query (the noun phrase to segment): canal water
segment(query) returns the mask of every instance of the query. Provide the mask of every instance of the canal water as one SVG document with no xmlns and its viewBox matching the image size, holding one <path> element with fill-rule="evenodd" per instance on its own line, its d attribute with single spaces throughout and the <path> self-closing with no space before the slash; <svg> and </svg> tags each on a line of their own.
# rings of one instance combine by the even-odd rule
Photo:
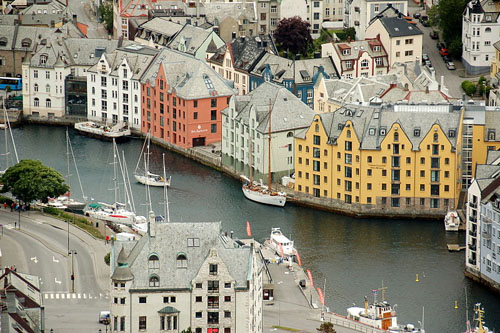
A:
<svg viewBox="0 0 500 333">
<path fill-rule="evenodd" d="M 451 253 L 446 250 L 446 243 L 465 244 L 465 233 L 445 233 L 442 221 L 379 219 L 358 219 L 291 205 L 281 208 L 269 207 L 248 201 L 242 195 L 239 182 L 209 168 L 158 147 L 152 147 L 151 172 L 162 173 L 162 153 L 165 153 L 167 174 L 172 176 L 172 185 L 168 192 L 171 221 L 222 221 L 224 231 L 233 231 L 237 237 L 246 237 L 246 220 L 250 221 L 253 235 L 259 241 L 269 236 L 271 227 L 281 227 L 285 234 L 294 240 L 304 266 L 311 270 L 316 285 L 322 287 L 326 279 L 325 299 L 330 311 L 346 315 L 346 308 L 355 304 L 362 307 L 364 295 L 370 298 L 372 289 L 387 287 L 386 299 L 396 306 L 399 322 L 418 324 L 425 308 L 425 328 L 427 332 L 465 332 L 466 306 L 472 318 L 473 303 L 481 302 L 486 310 L 486 325 L 500 332 L 500 296 L 464 277 L 464 252 Z M 96 201 L 113 202 L 113 156 L 111 143 L 80 136 L 70 130 L 72 144 L 86 195 Z M 66 156 L 65 129 L 61 127 L 35 126 L 25 126 L 12 130 L 20 159 L 36 159 L 66 174 Z M 135 182 L 132 175 L 143 143 L 140 139 L 118 144 L 119 150 L 124 152 L 130 176 L 137 211 L 144 216 L 147 212 L 145 187 Z M 163 201 L 163 188 L 151 188 L 154 208 L 157 214 L 162 214 L 164 206 L 159 203 Z M 71 176 L 72 193 L 75 198 L 81 197 L 76 178 Z M 0 151 L 4 151 L 4 136 L 0 135 Z M 4 169 L 5 159 L 0 155 L 0 167 Z M 459 306 L 455 310 L 455 300 Z"/>
</svg>

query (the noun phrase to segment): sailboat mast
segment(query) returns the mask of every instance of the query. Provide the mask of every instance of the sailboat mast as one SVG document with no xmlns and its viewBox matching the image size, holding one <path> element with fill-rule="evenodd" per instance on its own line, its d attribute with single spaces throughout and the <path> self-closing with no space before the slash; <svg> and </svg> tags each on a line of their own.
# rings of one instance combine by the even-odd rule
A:
<svg viewBox="0 0 500 333">
<path fill-rule="evenodd" d="M 253 155 L 252 157 L 253 152 L 252 148 L 253 144 L 252 138 L 250 133 L 249 146 L 249 173 L 250 185 L 254 184 L 253 183 L 253 167 L 252 169 L 253 161 Z"/>
<path fill-rule="evenodd" d="M 5 132 L 5 150 L 6 162 L 6 166 L 5 170 L 7 170 L 9 167 L 9 155 L 8 136 L 8 132 L 7 134 L 8 129 L 6 127 Z M 5 101 L 3 101 L 4 109 L 3 107 L 4 115 L 4 125 L 7 126 L 6 116 Z"/>
<path fill-rule="evenodd" d="M 268 129 L 268 188 L 270 192 L 272 187 L 271 160 L 271 128 L 272 121 L 271 123 L 272 115 L 271 100 L 269 100 L 269 110 Z"/>
<path fill-rule="evenodd" d="M 66 128 L 66 155 L 67 173 L 67 181 L 66 179 L 69 189 L 69 198 L 71 195 L 70 174 L 70 161 L 69 153 L 70 155 L 69 143 L 69 139 L 68 128 Z"/>
<path fill-rule="evenodd" d="M 115 140 L 113 137 L 113 169 L 114 175 L 113 173 L 114 179 L 113 177 L 114 185 L 114 199 L 115 205 L 118 201 L 118 189 L 117 170 L 117 165 L 116 167 L 117 161 L 117 149 Z"/>
<path fill-rule="evenodd" d="M 9 131 L 13 146 L 15 156 L 16 160 L 16 163 L 19 163 L 19 160 L 16 147 L 13 136 L 12 132 L 8 115 L 6 115 L 7 125 Z M 5 102 L 4 105 L 4 114 L 6 114 L 5 106 Z"/>
<path fill-rule="evenodd" d="M 167 222 L 170 222 L 169 207 L 168 197 L 167 182 L 165 164 L 165 153 L 163 153 L 163 169 L 164 189 L 164 195 L 165 205 L 164 212 L 166 219 Z"/>
<path fill-rule="evenodd" d="M 75 170 L 79 184 L 83 199 L 86 203 L 87 199 L 87 198 L 84 193 L 83 187 L 79 173 L 75 158 L 74 153 L 69 136 L 68 134 L 67 138 L 70 151 L 75 169 Z"/>
</svg>

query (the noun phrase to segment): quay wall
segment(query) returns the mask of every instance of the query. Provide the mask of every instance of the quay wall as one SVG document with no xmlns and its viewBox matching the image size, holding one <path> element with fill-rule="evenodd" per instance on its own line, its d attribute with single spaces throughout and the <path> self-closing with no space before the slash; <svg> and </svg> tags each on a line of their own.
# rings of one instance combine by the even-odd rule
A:
<svg viewBox="0 0 500 333">
<path fill-rule="evenodd" d="M 468 278 L 472 279 L 474 281 L 484 285 L 500 295 L 500 284 L 481 274 L 480 272 L 474 271 L 466 267 L 464 271 L 464 275 Z"/>
<path fill-rule="evenodd" d="M 442 219 L 443 215 L 441 211 L 435 213 L 428 209 L 423 209 L 420 207 L 400 207 L 396 209 L 387 208 L 380 205 L 370 205 L 352 204 L 348 205 L 335 199 L 323 198 L 319 198 L 308 195 L 280 185 L 277 186 L 279 190 L 287 193 L 287 201 L 293 204 L 336 213 L 359 218 L 395 218 L 414 219 L 418 218 L 433 219 Z M 155 144 L 205 165 L 223 173 L 235 179 L 239 179 L 241 175 L 233 169 L 222 164 L 222 160 L 220 152 L 214 152 L 212 148 L 208 146 L 185 149 L 158 138 L 152 137 L 151 141 Z M 62 126 L 70 126 L 77 122 L 86 120 L 87 119 L 74 117 L 54 118 L 32 117 L 24 117 L 22 121 L 26 123 Z M 137 129 L 132 128 L 132 136 L 137 137 L 143 137 L 146 135 Z"/>
</svg>

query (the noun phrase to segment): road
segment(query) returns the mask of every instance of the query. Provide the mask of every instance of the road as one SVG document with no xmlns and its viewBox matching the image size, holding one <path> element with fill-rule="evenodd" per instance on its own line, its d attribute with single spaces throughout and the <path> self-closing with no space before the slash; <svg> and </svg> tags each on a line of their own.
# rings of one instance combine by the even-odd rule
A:
<svg viewBox="0 0 500 333">
<path fill-rule="evenodd" d="M 102 267 L 97 267 L 104 259 L 99 258 L 93 247 L 88 244 L 90 236 L 71 226 L 70 231 L 70 249 L 76 251 L 74 258 L 75 284 L 75 293 L 72 292 L 71 275 L 71 256 L 68 256 L 68 235 L 65 223 L 42 215 L 36 212 L 22 213 L 21 218 L 21 231 L 14 227 L 19 215 L 8 210 L 0 209 L 0 222 L 3 226 L 3 233 L 1 245 L 3 265 L 8 266 L 16 265 L 18 271 L 36 275 L 41 278 L 41 285 L 46 314 L 46 328 L 55 332 L 87 332 L 91 329 L 96 331 L 100 328 L 104 331 L 105 327 L 98 324 L 97 320 L 99 311 L 109 309 L 109 297 L 105 289 L 109 282 L 102 274 Z"/>
<path fill-rule="evenodd" d="M 459 77 L 459 73 L 463 73 L 463 66 L 460 60 L 453 60 L 453 61 L 457 68 L 456 70 L 448 70 L 436 46 L 438 40 L 434 40 L 430 37 L 430 33 L 433 28 L 429 27 L 425 27 L 418 21 L 417 26 L 423 31 L 423 54 L 428 54 L 436 73 L 436 79 L 439 83 L 442 75 L 444 78 L 444 85 L 448 88 L 450 96 L 456 98 L 462 98 L 463 92 L 461 88 L 461 83 L 468 78 Z M 409 7 L 409 11 L 411 15 L 418 11 L 424 15 L 428 15 L 412 1 L 408 1 Z"/>
<path fill-rule="evenodd" d="M 107 38 L 108 35 L 107 32 L 102 24 L 98 23 L 92 8 L 90 0 L 68 0 L 69 7 L 73 13 L 77 15 L 78 22 L 88 25 L 88 29 L 87 38 Z"/>
</svg>

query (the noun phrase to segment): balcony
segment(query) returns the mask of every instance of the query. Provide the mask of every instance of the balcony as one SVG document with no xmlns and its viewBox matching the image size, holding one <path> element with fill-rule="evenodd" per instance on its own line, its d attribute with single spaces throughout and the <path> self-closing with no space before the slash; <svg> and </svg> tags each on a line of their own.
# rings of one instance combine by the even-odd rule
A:
<svg viewBox="0 0 500 333">
<path fill-rule="evenodd" d="M 469 207 L 476 209 L 477 209 L 477 202 L 470 202 L 468 203 Z"/>
<path fill-rule="evenodd" d="M 476 265 L 476 260 L 471 258 L 468 260 L 468 263 L 471 265 Z"/>
<path fill-rule="evenodd" d="M 470 230 L 469 233 L 469 235 L 473 237 L 477 237 L 477 232 Z"/>
<path fill-rule="evenodd" d="M 477 217 L 473 216 L 469 216 L 469 220 L 470 222 L 477 223 Z"/>
<path fill-rule="evenodd" d="M 491 218 L 485 217 L 487 216 L 482 215 L 482 223 L 487 224 L 491 224 L 492 222 Z"/>
<path fill-rule="evenodd" d="M 476 251 L 476 244 L 474 243 L 470 244 L 468 244 L 468 246 L 469 250 L 474 251 Z"/>
<path fill-rule="evenodd" d="M 482 234 L 482 238 L 487 240 L 491 240 L 491 234 L 487 232 L 484 232 L 483 230 Z"/>
</svg>

